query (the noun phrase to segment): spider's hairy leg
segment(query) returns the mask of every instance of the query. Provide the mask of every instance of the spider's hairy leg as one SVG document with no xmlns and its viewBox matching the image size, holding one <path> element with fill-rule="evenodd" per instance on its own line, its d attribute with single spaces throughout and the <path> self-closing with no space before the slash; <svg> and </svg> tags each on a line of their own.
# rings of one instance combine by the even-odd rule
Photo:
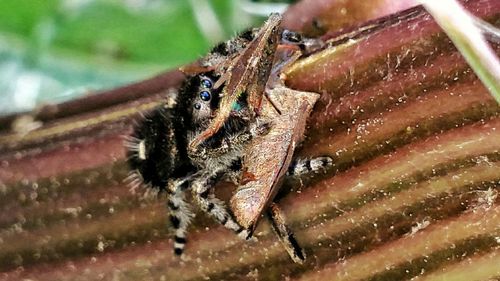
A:
<svg viewBox="0 0 500 281">
<path fill-rule="evenodd" d="M 187 229 L 191 220 L 193 216 L 192 212 L 190 210 L 188 205 L 185 200 L 185 191 L 188 186 L 188 182 L 186 179 L 170 180 L 166 189 L 167 195 L 167 207 L 169 210 L 169 219 L 175 231 L 174 242 L 174 253 L 179 256 L 182 255 L 186 242 L 186 237 Z"/>
<path fill-rule="evenodd" d="M 308 158 L 300 158 L 292 160 L 290 164 L 287 172 L 287 176 L 300 176 L 312 172 L 317 172 L 325 169 L 333 164 L 333 158 L 326 156 L 320 156 L 322 157 Z"/>
<path fill-rule="evenodd" d="M 248 231 L 242 227 L 236 222 L 228 208 L 225 206 L 224 202 L 215 197 L 211 192 L 215 179 L 219 178 L 220 172 L 203 172 L 192 180 L 191 187 L 194 200 L 200 206 L 201 210 L 215 218 L 215 220 L 225 227 L 237 233 L 239 237 L 246 239 L 249 237 Z"/>
</svg>

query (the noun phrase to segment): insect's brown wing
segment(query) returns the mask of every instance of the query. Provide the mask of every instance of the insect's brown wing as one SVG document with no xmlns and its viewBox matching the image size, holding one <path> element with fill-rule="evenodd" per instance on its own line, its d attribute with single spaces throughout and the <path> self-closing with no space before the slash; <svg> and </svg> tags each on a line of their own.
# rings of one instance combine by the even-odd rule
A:
<svg viewBox="0 0 500 281">
<path fill-rule="evenodd" d="M 239 56 L 233 60 L 225 72 L 214 86 L 216 88 L 224 82 L 226 83 L 223 90 L 219 108 L 207 129 L 199 134 L 190 144 L 190 148 L 194 149 L 201 143 L 216 133 L 222 126 L 229 116 L 240 95 L 245 91 L 248 95 L 248 102 L 250 109 L 255 110 L 260 108 L 260 104 L 267 80 L 271 71 L 275 53 L 281 32 L 280 26 L 282 18 L 280 14 L 272 14 L 260 30 L 255 39 L 251 41 Z"/>
<path fill-rule="evenodd" d="M 283 87 L 277 87 L 271 91 L 270 96 L 273 100 L 282 110 L 281 114 L 277 113 L 269 101 L 264 99 L 261 116 L 272 121 L 272 126 L 268 134 L 255 138 L 250 144 L 243 161 L 243 176 L 241 184 L 231 199 L 231 208 L 239 224 L 248 229 L 253 230 L 260 216 L 267 206 L 274 198 L 288 169 L 296 146 L 302 139 L 306 124 L 306 120 L 320 95 L 316 93 L 296 91 Z"/>
</svg>

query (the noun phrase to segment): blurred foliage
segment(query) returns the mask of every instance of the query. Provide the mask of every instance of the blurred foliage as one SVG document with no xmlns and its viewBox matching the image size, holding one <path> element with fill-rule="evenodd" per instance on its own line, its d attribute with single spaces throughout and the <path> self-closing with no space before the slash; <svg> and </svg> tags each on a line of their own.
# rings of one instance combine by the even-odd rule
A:
<svg viewBox="0 0 500 281">
<path fill-rule="evenodd" d="M 217 0 L 13 0 L 1 0 L 0 5 L 0 115 L 21 110 L 28 110 L 41 103 L 59 102 L 100 89 L 108 88 L 143 79 L 193 60 L 206 53 L 215 42 L 229 37 L 246 26 L 259 23 L 262 19 L 253 17 L 244 11 L 245 1 Z"/>
</svg>

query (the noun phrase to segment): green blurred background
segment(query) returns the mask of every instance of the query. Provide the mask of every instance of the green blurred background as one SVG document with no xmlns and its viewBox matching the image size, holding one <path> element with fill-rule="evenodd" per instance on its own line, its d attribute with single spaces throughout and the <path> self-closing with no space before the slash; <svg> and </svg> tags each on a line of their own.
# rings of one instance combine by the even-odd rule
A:
<svg viewBox="0 0 500 281">
<path fill-rule="evenodd" d="M 290 1 L 172 0 L 0 0 L 0 115 L 29 110 L 44 104 L 60 102 L 101 89 L 106 89 L 147 78 L 191 61 L 205 54 L 213 44 L 232 36 L 239 30 L 252 25 L 259 25 L 269 13 L 275 11 L 282 12 Z"/>
</svg>

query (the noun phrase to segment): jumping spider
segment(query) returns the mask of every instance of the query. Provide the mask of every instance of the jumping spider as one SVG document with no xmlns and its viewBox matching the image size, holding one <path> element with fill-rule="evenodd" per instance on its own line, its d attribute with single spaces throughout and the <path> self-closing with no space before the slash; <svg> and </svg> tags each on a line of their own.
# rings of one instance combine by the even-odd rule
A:
<svg viewBox="0 0 500 281">
<path fill-rule="evenodd" d="M 253 137 L 267 133 L 269 129 L 269 122 L 262 122 L 255 117 L 244 93 L 238 96 L 222 126 L 208 138 L 202 141 L 196 151 L 189 150 L 187 145 L 209 127 L 220 105 L 222 99 L 221 95 L 227 84 L 216 85 L 227 69 L 223 68 L 207 67 L 188 76 L 172 102 L 166 102 L 147 114 L 135 127 L 126 144 L 128 151 L 128 160 L 132 173 L 128 179 L 135 185 L 142 185 L 168 194 L 167 206 L 170 212 L 170 222 L 175 230 L 174 251 L 175 255 L 181 255 L 185 246 L 187 229 L 193 215 L 185 199 L 185 192 L 190 190 L 194 201 L 202 210 L 210 215 L 223 226 L 235 232 L 242 238 L 249 238 L 251 233 L 239 225 L 229 210 L 222 201 L 214 197 L 213 188 L 216 182 L 223 180 L 236 180 L 240 178 L 242 157 L 245 152 L 245 147 Z M 259 29 L 252 29 L 242 33 L 234 39 L 217 45 L 204 60 L 214 65 L 223 63 L 230 58 L 234 59 L 259 33 Z M 290 176 L 321 169 L 332 161 L 328 156 L 315 159 L 294 161 L 289 171 Z M 287 30 L 286 37 L 291 34 Z"/>
</svg>

